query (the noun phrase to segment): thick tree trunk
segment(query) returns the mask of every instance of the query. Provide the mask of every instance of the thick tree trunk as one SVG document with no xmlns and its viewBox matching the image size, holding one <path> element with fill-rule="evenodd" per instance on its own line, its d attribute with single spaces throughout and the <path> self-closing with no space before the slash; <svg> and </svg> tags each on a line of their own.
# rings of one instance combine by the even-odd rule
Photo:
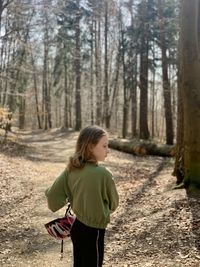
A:
<svg viewBox="0 0 200 267">
<path fill-rule="evenodd" d="M 173 157 L 175 154 L 175 150 L 176 152 L 175 146 L 165 145 L 159 145 L 159 146 L 154 143 L 149 142 L 144 140 L 136 139 L 129 140 L 125 139 L 115 139 L 113 140 L 109 140 L 109 147 L 114 149 L 128 153 L 135 155 L 142 155 L 140 156 L 149 155 L 162 156 L 169 157 Z"/>
<path fill-rule="evenodd" d="M 200 186 L 200 74 L 199 76 L 200 70 L 200 22 L 200 0 L 192 0 L 194 1 L 182 0 L 181 29 L 181 87 L 183 98 L 183 109 L 184 117 L 183 121 L 184 127 L 184 138 L 183 142 L 184 156 L 184 182 L 186 186 Z"/>
</svg>

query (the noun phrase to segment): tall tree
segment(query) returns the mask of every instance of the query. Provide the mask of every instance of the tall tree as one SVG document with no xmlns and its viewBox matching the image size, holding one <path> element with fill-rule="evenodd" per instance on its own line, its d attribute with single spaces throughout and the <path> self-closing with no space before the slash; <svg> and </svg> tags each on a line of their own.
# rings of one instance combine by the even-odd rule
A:
<svg viewBox="0 0 200 267">
<path fill-rule="evenodd" d="M 131 133 L 134 138 L 137 134 L 137 48 L 137 37 L 136 24 L 135 26 L 136 18 L 134 21 L 134 1 L 130 0 L 124 4 L 126 7 L 130 15 L 130 25 L 127 26 L 126 33 L 126 47 L 123 48 L 126 52 L 126 65 L 124 69 L 125 71 L 126 81 L 126 85 L 124 89 L 124 110 L 123 112 L 124 116 L 122 130 L 122 136 L 126 137 L 128 130 L 128 114 L 130 102 L 131 99 Z"/>
<path fill-rule="evenodd" d="M 32 46 L 30 50 L 31 56 L 31 61 L 33 72 L 33 84 L 35 97 L 36 107 L 36 111 L 38 124 L 38 128 L 41 129 L 42 129 L 41 114 L 40 110 L 39 109 L 38 91 L 38 86 L 37 75 L 37 71 L 35 62 L 33 54 L 32 48 Z"/>
<path fill-rule="evenodd" d="M 109 111 L 109 102 L 108 85 L 108 29 L 108 2 L 109 1 L 105 0 L 104 5 L 105 5 L 104 18 L 105 18 L 104 25 L 104 62 L 104 115 L 106 128 L 110 129 Z"/>
<path fill-rule="evenodd" d="M 75 9 L 66 3 L 68 1 L 64 1 L 64 6 L 59 12 L 57 16 L 57 22 L 59 29 L 56 38 L 56 56 L 54 62 L 54 69 L 53 73 L 54 79 L 54 84 L 55 94 L 58 99 L 62 99 L 61 98 L 64 93 L 64 111 L 63 109 L 64 117 L 63 125 L 65 129 L 72 127 L 71 116 L 70 117 L 71 112 L 71 108 L 70 101 L 72 93 L 70 89 L 70 76 L 73 76 L 73 80 L 75 76 L 74 71 L 74 58 L 73 56 L 75 48 L 75 43 L 74 38 L 75 40 L 74 23 L 74 12 L 71 11 Z"/>
<path fill-rule="evenodd" d="M 142 0 L 140 8 L 140 16 L 141 30 L 140 35 L 141 33 L 140 42 L 140 121 L 140 138 L 143 139 L 148 139 L 150 134 L 149 132 L 148 125 L 148 118 L 147 120 L 148 112 L 148 68 L 149 64 L 148 60 L 149 50 L 149 30 L 148 11 L 148 7 L 149 1 L 143 0 Z"/>
<path fill-rule="evenodd" d="M 181 19 L 180 60 L 180 87 L 183 104 L 183 151 L 184 173 L 184 182 L 185 186 L 189 186 L 191 189 L 196 186 L 200 187 L 200 137 L 200 80 L 200 63 L 199 59 L 200 55 L 200 0 L 191 0 L 193 1 L 183 0 L 182 3 Z"/>
<path fill-rule="evenodd" d="M 9 52 L 7 55 L 7 49 L 8 51 L 11 44 L 7 44 L 7 39 L 6 37 L 9 30 L 5 24 L 2 32 L 2 24 L 3 16 L 3 12 L 7 11 L 8 7 L 14 0 L 0 0 L 0 36 L 1 40 L 0 57 L 0 75 L 2 75 L 5 69 L 6 59 L 7 56 L 10 57 Z M 3 88 L 3 82 L 1 78 L 0 85 L 0 104 L 4 105 L 6 101 L 6 93 L 7 87 L 4 88 L 5 90 L 4 92 Z M 4 16 L 7 23 L 8 23 L 8 16 L 6 13 Z M 4 32 L 3 34 L 1 33 Z M 7 86 L 7 83 L 6 84 Z"/>
<path fill-rule="evenodd" d="M 159 15 L 160 35 L 160 44 L 162 56 L 162 73 L 163 85 L 164 105 L 165 114 L 166 128 L 166 143 L 172 146 L 174 137 L 173 130 L 172 108 L 171 103 L 171 91 L 169 78 L 168 71 L 168 63 L 167 52 L 166 31 L 165 23 L 164 10 L 164 1 L 162 0 L 158 0 L 158 11 Z"/>
<path fill-rule="evenodd" d="M 102 97 L 102 89 L 101 91 L 102 85 L 102 75 L 101 56 L 101 37 L 100 39 L 101 33 L 101 22 L 100 17 L 99 15 L 97 19 L 95 22 L 95 69 L 96 87 L 96 122 L 98 126 L 101 123 L 102 119 L 102 105 L 101 101 Z"/>
<path fill-rule="evenodd" d="M 128 119 L 129 101 L 130 100 L 129 93 L 130 92 L 128 89 L 128 79 L 131 78 L 126 76 L 129 76 L 127 72 L 128 66 L 128 65 L 125 58 L 126 56 L 126 50 L 127 46 L 125 36 L 125 27 L 122 18 L 121 11 L 120 13 L 119 20 L 121 25 L 120 25 L 121 43 L 120 41 L 121 48 L 122 66 L 122 71 L 123 75 L 122 79 L 123 83 L 123 113 L 122 132 L 122 137 L 125 138 L 126 138 L 128 129 Z"/>
<path fill-rule="evenodd" d="M 76 44 L 75 53 L 75 66 L 76 80 L 75 84 L 76 88 L 76 119 L 75 130 L 77 130 L 77 131 L 81 129 L 82 122 L 81 109 L 81 52 L 80 33 L 80 21 L 81 15 L 80 4 L 80 0 L 76 0 L 76 4 L 75 27 L 75 40 Z"/>
<path fill-rule="evenodd" d="M 103 9 L 103 4 L 104 0 L 88 0 L 87 3 L 88 3 L 88 7 L 91 9 L 92 23 L 90 34 L 91 34 L 91 65 L 91 69 L 93 68 L 95 74 L 93 79 L 92 74 L 91 72 L 91 79 L 90 81 L 94 88 L 95 88 L 94 93 L 94 108 L 95 106 L 94 112 L 95 116 L 94 121 L 97 125 L 101 124 L 103 119 L 102 116 L 102 83 L 102 67 L 101 50 L 102 52 L 101 45 L 101 33 L 102 29 L 101 29 Z M 94 59 L 93 57 L 92 55 L 94 55 Z"/>
<path fill-rule="evenodd" d="M 43 86 L 42 84 L 43 92 L 43 112 L 44 124 L 44 128 L 45 130 L 52 127 L 51 114 L 51 97 L 50 93 L 51 93 L 50 87 L 49 72 L 49 44 L 50 46 L 49 38 L 50 40 L 49 33 L 49 26 L 48 9 L 49 1 L 43 0 L 44 8 L 44 48 L 43 67 Z"/>
</svg>

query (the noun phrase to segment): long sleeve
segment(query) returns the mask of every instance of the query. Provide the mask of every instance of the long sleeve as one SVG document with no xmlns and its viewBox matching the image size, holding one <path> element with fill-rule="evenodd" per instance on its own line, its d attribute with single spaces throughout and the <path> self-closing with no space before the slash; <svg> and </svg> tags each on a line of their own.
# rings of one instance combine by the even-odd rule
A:
<svg viewBox="0 0 200 267">
<path fill-rule="evenodd" d="M 66 203 L 66 201 L 69 196 L 68 190 L 67 187 L 67 172 L 66 170 L 62 172 L 54 182 L 50 188 L 48 188 L 45 192 L 45 196 L 46 194 L 49 209 L 54 212 L 62 208 Z"/>
<path fill-rule="evenodd" d="M 109 201 L 109 206 L 110 212 L 114 212 L 118 206 L 119 204 L 119 197 L 116 187 L 114 180 L 112 176 L 113 175 L 110 175 L 110 179 L 108 180 L 107 193 Z"/>
</svg>

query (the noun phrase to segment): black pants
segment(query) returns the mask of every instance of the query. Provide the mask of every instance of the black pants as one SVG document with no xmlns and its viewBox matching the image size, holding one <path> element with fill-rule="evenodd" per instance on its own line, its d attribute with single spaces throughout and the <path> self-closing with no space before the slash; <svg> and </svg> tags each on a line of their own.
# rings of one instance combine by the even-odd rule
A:
<svg viewBox="0 0 200 267">
<path fill-rule="evenodd" d="M 105 229 L 101 229 L 89 227 L 85 225 L 76 219 L 71 230 L 71 237 L 73 245 L 73 247 L 74 267 L 101 267 L 103 263 L 104 249 L 104 241 Z"/>
</svg>

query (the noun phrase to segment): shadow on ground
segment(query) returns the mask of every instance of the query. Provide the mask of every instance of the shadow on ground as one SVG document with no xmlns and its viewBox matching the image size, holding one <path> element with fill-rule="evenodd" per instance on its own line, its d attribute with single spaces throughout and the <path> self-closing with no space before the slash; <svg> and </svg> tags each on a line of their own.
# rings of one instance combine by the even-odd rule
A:
<svg viewBox="0 0 200 267">
<path fill-rule="evenodd" d="M 61 128 L 62 129 L 56 129 L 44 131 L 45 130 L 25 131 L 20 131 L 14 132 L 8 137 L 7 142 L 0 144 L 1 152 L 12 157 L 18 157 L 20 156 L 29 160 L 34 161 L 39 161 L 62 162 L 66 162 L 68 157 L 73 153 L 75 145 L 77 134 L 72 131 L 67 131 Z"/>
<path fill-rule="evenodd" d="M 199 253 L 200 255 L 200 191 L 197 192 L 199 193 L 194 193 L 187 191 L 188 203 L 191 211 L 192 217 L 192 230 L 194 237 L 195 241 L 195 245 L 197 250 Z"/>
</svg>

